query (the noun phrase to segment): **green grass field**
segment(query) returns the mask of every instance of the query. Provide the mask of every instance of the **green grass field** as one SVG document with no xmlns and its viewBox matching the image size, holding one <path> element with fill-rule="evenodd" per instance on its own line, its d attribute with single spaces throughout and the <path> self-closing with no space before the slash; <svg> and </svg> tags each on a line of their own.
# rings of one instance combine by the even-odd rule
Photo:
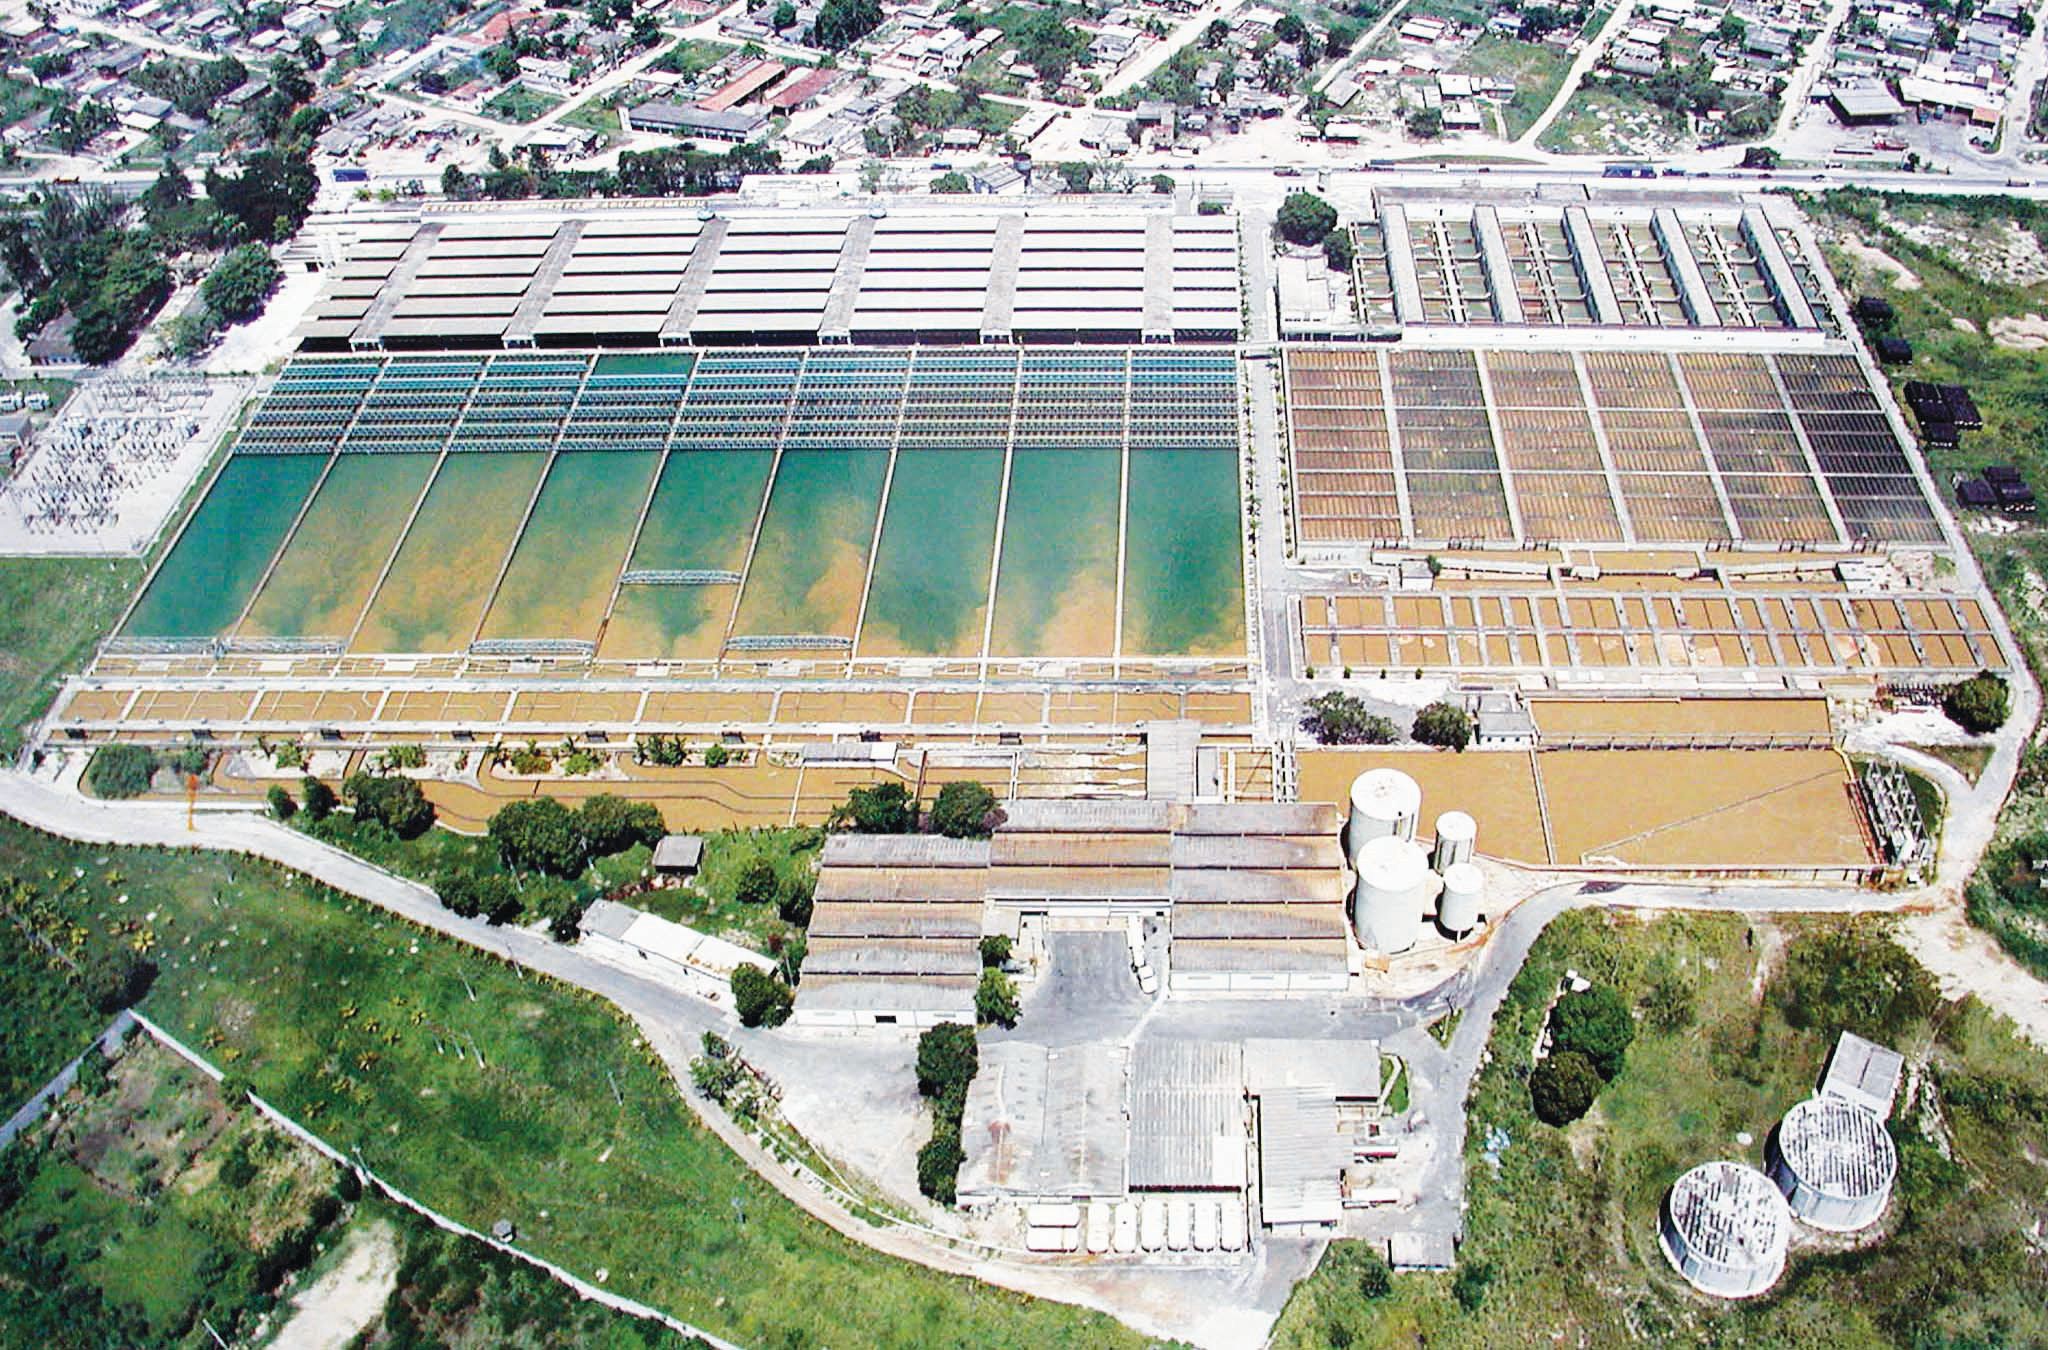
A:
<svg viewBox="0 0 2048 1350">
<path fill-rule="evenodd" d="M 719 832 L 705 836 L 704 858 L 697 877 L 684 887 L 651 890 L 629 897 L 625 903 L 758 951 L 769 951 L 772 944 L 798 931 L 780 919 L 776 903 L 743 903 L 736 894 L 740 871 L 755 858 L 766 858 L 775 869 L 780 886 L 812 872 L 825 835 L 813 827 Z"/>
<path fill-rule="evenodd" d="M 25 728 L 43 715 L 65 674 L 82 666 L 94 643 L 112 626 L 145 572 L 142 562 L 128 559 L 22 558 L 0 558 L 0 753 L 11 753 L 20 743 Z"/>
<path fill-rule="evenodd" d="M 1519 138 L 1536 122 L 1560 89 L 1572 63 L 1569 57 L 1546 45 L 1498 38 L 1490 35 L 1479 38 L 1457 64 L 1458 71 L 1478 77 L 1501 77 L 1514 79 L 1517 91 L 1510 103 L 1500 110 L 1508 140 Z"/>
<path fill-rule="evenodd" d="M 257 1091 L 425 1202 L 481 1228 L 509 1217 L 530 1249 L 586 1275 L 605 1267 L 610 1287 L 749 1345 L 1136 1345 L 1140 1340 L 1103 1316 L 928 1272 L 846 1242 L 787 1203 L 698 1123 L 655 1055 L 613 1007 L 541 978 L 523 978 L 498 962 L 269 866 L 221 856 L 78 848 L 0 821 L 0 871 L 46 885 L 82 867 L 61 901 L 92 943 L 141 942 L 162 968 L 143 1009 L 254 1085 Z"/>
<path fill-rule="evenodd" d="M 1458 1275 L 1400 1275 L 1389 1298 L 1369 1302 L 1359 1291 L 1360 1248 L 1340 1242 L 1288 1304 L 1273 1342 L 1277 1347 L 1687 1344 L 1763 1347 L 2040 1344 L 2048 1329 L 2048 1274 L 2022 1234 L 2041 1217 L 2048 1165 L 2048 1060 L 1971 1004 L 1940 1011 L 1929 1055 L 1940 1106 L 1935 1134 L 1954 1161 L 1923 1136 L 1919 1112 L 1894 1114 L 1902 1168 L 1882 1243 L 1855 1253 L 1798 1252 L 1773 1293 L 1743 1304 L 1708 1304 L 1681 1282 L 1658 1251 L 1655 1219 L 1664 1190 L 1686 1168 L 1717 1157 L 1761 1163 L 1765 1137 L 1785 1110 L 1810 1093 L 1832 1037 L 1790 1026 L 1774 998 L 1754 994 L 1759 960 L 1778 962 L 1777 935 L 1730 916 L 1669 916 L 1646 922 L 1582 911 L 1557 920 L 1536 945 L 1506 1000 L 1472 1096 L 1467 1148 L 1469 1213 Z M 1524 1076 L 1552 992 L 1568 966 L 1649 1008 L 1658 985 L 1691 991 L 1661 1006 L 1691 1009 L 1679 1020 L 1644 1018 L 1624 1067 L 1585 1119 L 1563 1131 L 1535 1121 Z M 1508 1135 L 1497 1171 L 1482 1154 L 1489 1131 Z"/>
</svg>

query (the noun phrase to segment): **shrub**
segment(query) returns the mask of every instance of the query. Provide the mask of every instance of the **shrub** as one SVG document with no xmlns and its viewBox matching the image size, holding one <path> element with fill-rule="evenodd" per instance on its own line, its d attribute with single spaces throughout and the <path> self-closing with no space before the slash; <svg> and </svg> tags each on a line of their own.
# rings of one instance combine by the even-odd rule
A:
<svg viewBox="0 0 2048 1350">
<path fill-rule="evenodd" d="M 597 771 L 603 765 L 600 757 L 589 751 L 579 749 L 568 754 L 561 762 L 562 771 L 569 776 L 586 776 Z"/>
<path fill-rule="evenodd" d="M 1944 694 L 1942 704 L 1943 712 L 1964 731 L 1979 735 L 1988 734 L 2000 728 L 2008 719 L 2010 712 L 2009 687 L 2004 679 L 1986 670 L 1950 687 Z"/>
<path fill-rule="evenodd" d="M 104 745 L 95 753 L 87 769 L 86 780 L 95 795 L 110 799 L 124 799 L 136 797 L 147 791 L 158 765 L 155 755 L 145 747 L 124 743 Z"/>
<path fill-rule="evenodd" d="M 218 1179 L 231 1190 L 242 1190 L 254 1181 L 258 1170 L 254 1162 L 249 1157 L 245 1138 L 229 1150 L 218 1170 Z"/>
<path fill-rule="evenodd" d="M 279 784 L 273 784 L 267 789 L 266 800 L 271 817 L 279 821 L 288 821 L 298 811 L 298 805 L 286 788 Z"/>
<path fill-rule="evenodd" d="M 782 920 L 799 928 L 807 928 L 814 910 L 815 876 L 805 869 L 793 875 L 784 882 L 777 896 L 778 911 Z"/>
<path fill-rule="evenodd" d="M 418 783 L 410 779 L 380 777 L 358 772 L 344 782 L 344 793 L 351 801 L 358 821 L 375 821 L 381 823 L 402 839 L 416 838 L 432 824 L 435 812 Z"/>
<path fill-rule="evenodd" d="M 1605 986 L 1563 995 L 1552 1012 L 1553 1051 L 1572 1052 L 1585 1056 L 1604 1080 L 1611 1080 L 1621 1069 L 1625 1053 L 1635 1034 L 1635 1024 L 1627 1003 L 1617 991 Z"/>
<path fill-rule="evenodd" d="M 1452 1282 L 1452 1294 L 1462 1309 L 1469 1313 L 1477 1311 L 1484 1303 L 1487 1290 L 1494 1277 L 1494 1268 L 1489 1262 L 1465 1260 L 1460 1262 Z"/>
<path fill-rule="evenodd" d="M 438 881 L 435 888 L 444 906 L 461 917 L 470 918 L 503 911 L 508 901 L 515 905 L 519 902 L 510 879 L 498 874 L 474 874 L 457 872 L 445 876 Z"/>
<path fill-rule="evenodd" d="M 1368 1301 L 1375 1301 L 1388 1297 L 1393 1291 L 1392 1270 L 1386 1260 L 1376 1252 L 1368 1250 L 1362 1260 L 1359 1279 L 1359 1288 L 1361 1296 Z"/>
<path fill-rule="evenodd" d="M 917 1156 L 918 1185 L 921 1193 L 942 1205 L 951 1205 L 957 1200 L 957 1172 L 965 1160 L 957 1124 L 946 1121 L 936 1123 L 931 1137 L 919 1150 Z"/>
<path fill-rule="evenodd" d="M 914 832 L 917 820 L 917 804 L 901 782 L 889 781 L 869 787 L 859 787 L 851 790 L 847 801 L 832 812 L 832 823 L 849 827 L 855 832 L 870 834 L 897 834 Z"/>
<path fill-rule="evenodd" d="M 1355 257 L 1355 245 L 1349 232 L 1334 229 L 1323 241 L 1323 249 L 1327 265 L 1331 270 L 1349 274 Z"/>
<path fill-rule="evenodd" d="M 655 845 L 668 832 L 658 806 L 645 802 L 632 802 L 612 794 L 600 794 L 586 799 L 577 810 L 577 823 L 591 856 L 605 856 L 622 851 L 636 844 Z"/>
<path fill-rule="evenodd" d="M 736 1011 L 744 1027 L 775 1027 L 787 1020 L 794 999 L 791 990 L 771 975 L 748 962 L 735 967 L 730 981 Z"/>
<path fill-rule="evenodd" d="M 743 865 L 735 879 L 734 898 L 743 903 L 753 905 L 765 904 L 777 898 L 780 881 L 773 863 L 765 857 L 756 856 Z"/>
<path fill-rule="evenodd" d="M 950 838 L 981 838 L 990 835 L 990 818 L 996 808 L 996 800 L 992 792 L 981 783 L 972 781 L 956 781 L 945 784 L 940 791 L 931 811 L 931 829 Z"/>
<path fill-rule="evenodd" d="M 334 1194 L 343 1204 L 353 1204 L 361 1198 L 363 1191 L 360 1175 L 352 1168 L 344 1166 L 341 1170 L 334 1189 Z"/>
<path fill-rule="evenodd" d="M 1472 732 L 1472 718 L 1461 708 L 1448 702 L 1438 701 L 1425 706 L 1416 716 L 1411 733 L 1416 741 L 1424 744 L 1461 751 L 1470 743 Z"/>
<path fill-rule="evenodd" d="M 1301 725 L 1323 744 L 1347 745 L 1364 744 L 1390 744 L 1399 739 L 1399 730 L 1390 719 L 1370 713 L 1359 698 L 1337 691 L 1330 691 L 1311 699 Z"/>
<path fill-rule="evenodd" d="M 326 819 L 333 811 L 337 803 L 336 794 L 321 780 L 307 775 L 301 782 L 301 797 L 305 813 L 310 820 L 316 822 Z"/>
<path fill-rule="evenodd" d="M 979 948 L 982 965 L 986 968 L 1001 968 L 1010 958 L 1013 947 L 1012 940 L 1006 935 L 986 935 L 980 939 Z"/>
<path fill-rule="evenodd" d="M 426 755 L 423 747 L 416 744 L 408 743 L 394 746 L 381 755 L 382 765 L 388 770 L 413 770 L 424 768 L 426 763 Z"/>
<path fill-rule="evenodd" d="M 1830 1034 L 1845 1029 L 1875 1040 L 1895 1044 L 1932 1013 L 1939 1001 L 1938 987 L 1927 971 L 1877 924 L 1865 922 L 1820 929 L 1792 941 L 1775 985 L 1788 1019 L 1794 1026 Z"/>
<path fill-rule="evenodd" d="M 705 749 L 703 757 L 704 767 L 711 769 L 717 769 L 726 765 L 732 756 L 726 746 L 721 743 L 714 743 Z"/>
<path fill-rule="evenodd" d="M 1015 1026 L 1021 1013 L 1015 985 L 1009 976 L 996 969 L 983 969 L 976 991 L 975 1002 L 977 1018 L 982 1023 L 992 1023 L 1008 1029 Z"/>
<path fill-rule="evenodd" d="M 212 754 L 202 746 L 188 745 L 173 751 L 164 762 L 181 777 L 202 775 L 206 772 Z"/>
<path fill-rule="evenodd" d="M 920 1093 L 928 1097 L 940 1097 L 952 1092 L 963 1094 L 978 1070 L 978 1048 L 973 1028 L 957 1023 L 944 1023 L 928 1029 L 920 1036 L 916 1057 L 916 1072 Z"/>
<path fill-rule="evenodd" d="M 498 848 L 502 862 L 515 871 L 531 870 L 565 878 L 580 875 L 587 862 L 587 844 L 575 813 L 554 798 L 541 797 L 509 803 L 491 816 L 486 832 Z"/>
<path fill-rule="evenodd" d="M 1601 1077 L 1590 1061 L 1577 1052 L 1565 1051 L 1553 1054 L 1536 1067 L 1529 1080 L 1532 1107 L 1538 1119 L 1548 1124 L 1561 1127 L 1579 1119 L 1589 1110 L 1602 1085 Z"/>
</svg>

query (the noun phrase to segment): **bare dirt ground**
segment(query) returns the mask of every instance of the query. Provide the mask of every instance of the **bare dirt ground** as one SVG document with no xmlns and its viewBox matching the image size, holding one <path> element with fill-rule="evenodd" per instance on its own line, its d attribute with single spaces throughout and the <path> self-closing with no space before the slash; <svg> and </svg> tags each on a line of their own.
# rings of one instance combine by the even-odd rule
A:
<svg viewBox="0 0 2048 1350">
<path fill-rule="evenodd" d="M 2011 1019 L 2021 1032 L 2037 1045 L 2048 1046 L 2048 999 L 2042 998 L 2042 986 L 2034 980 L 2015 977 L 2017 967 L 1990 936 L 1969 924 L 1960 905 L 1948 905 L 1930 913 L 1912 916 L 1901 923 L 1901 931 L 1914 955 L 1936 978 L 1945 996 L 1955 998 L 1970 993 L 1991 1009 Z"/>
<path fill-rule="evenodd" d="M 2039 314 L 2030 313 L 2023 316 L 2002 316 L 1992 319 L 1989 325 L 1990 335 L 1996 345 L 2017 350 L 2039 350 L 2048 347 L 2048 319 Z"/>
<path fill-rule="evenodd" d="M 272 1344 L 272 1350 L 341 1350 L 378 1320 L 395 1283 L 399 1259 L 396 1235 L 387 1224 L 379 1222 L 359 1226 L 350 1233 L 340 1260 L 317 1281 L 293 1298 L 286 1321 Z"/>
<path fill-rule="evenodd" d="M 1911 269 L 1883 250 L 1853 238 L 1845 237 L 1840 241 L 1844 250 L 1859 262 L 1885 274 L 1890 284 L 1900 290 L 1919 290 L 1922 284 L 1919 278 Z"/>
</svg>

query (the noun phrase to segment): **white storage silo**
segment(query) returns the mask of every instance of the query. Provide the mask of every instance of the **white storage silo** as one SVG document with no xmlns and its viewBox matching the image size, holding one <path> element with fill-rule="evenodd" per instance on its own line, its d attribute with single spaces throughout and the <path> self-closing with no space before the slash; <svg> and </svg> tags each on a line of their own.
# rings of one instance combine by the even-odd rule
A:
<svg viewBox="0 0 2048 1350">
<path fill-rule="evenodd" d="M 1390 768 L 1374 768 L 1358 776 L 1352 785 L 1350 812 L 1347 828 L 1348 852 L 1355 869 L 1362 849 L 1374 839 L 1389 837 L 1414 840 L 1421 804 L 1421 791 L 1415 780 L 1405 773 Z"/>
<path fill-rule="evenodd" d="M 1360 943 L 1368 950 L 1388 955 L 1410 949 L 1419 938 L 1430 873 L 1425 852 L 1411 840 L 1389 835 L 1368 841 L 1358 851 L 1356 859 L 1357 882 L 1353 906 L 1353 920 Z"/>
<path fill-rule="evenodd" d="M 1728 1299 L 1752 1297 L 1769 1289 L 1783 1273 L 1792 1219 L 1784 1197 L 1770 1179 L 1749 1165 L 1716 1160 L 1693 1168 L 1674 1184 L 1659 1213 L 1660 1245 L 1674 1268 L 1701 1293 Z"/>
<path fill-rule="evenodd" d="M 1474 852 L 1476 839 L 1476 821 L 1468 813 L 1453 810 L 1441 813 L 1435 821 L 1435 841 L 1431 859 L 1432 868 L 1440 873 L 1454 864 L 1470 863 Z"/>
<path fill-rule="evenodd" d="M 1480 919 L 1485 879 L 1477 865 L 1468 861 L 1457 861 L 1441 868 L 1442 889 L 1438 902 L 1438 924 L 1445 932 L 1454 937 L 1461 937 L 1476 927 Z"/>
<path fill-rule="evenodd" d="M 1812 1227 L 1838 1233 L 1856 1232 L 1878 1221 L 1887 1205 L 1897 1168 L 1896 1148 L 1882 1121 L 1873 1113 L 1842 1099 L 1815 1096 L 1794 1106 L 1784 1118 L 1770 1149 L 1770 1175 L 1783 1193 L 1794 1216 Z"/>
</svg>

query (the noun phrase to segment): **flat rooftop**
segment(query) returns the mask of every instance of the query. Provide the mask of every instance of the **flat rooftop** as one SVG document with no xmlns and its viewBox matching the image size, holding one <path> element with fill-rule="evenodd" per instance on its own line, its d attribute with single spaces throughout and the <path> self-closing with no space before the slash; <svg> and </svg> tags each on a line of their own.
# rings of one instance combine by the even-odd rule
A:
<svg viewBox="0 0 2048 1350">
<path fill-rule="evenodd" d="M 1236 341 L 1241 330 L 1236 219 L 1130 206 L 1056 210 L 949 203 L 870 212 L 742 209 L 642 202 L 434 206 L 361 226 L 298 336 L 302 350 L 483 350 L 536 347 L 923 342 Z"/>
</svg>

